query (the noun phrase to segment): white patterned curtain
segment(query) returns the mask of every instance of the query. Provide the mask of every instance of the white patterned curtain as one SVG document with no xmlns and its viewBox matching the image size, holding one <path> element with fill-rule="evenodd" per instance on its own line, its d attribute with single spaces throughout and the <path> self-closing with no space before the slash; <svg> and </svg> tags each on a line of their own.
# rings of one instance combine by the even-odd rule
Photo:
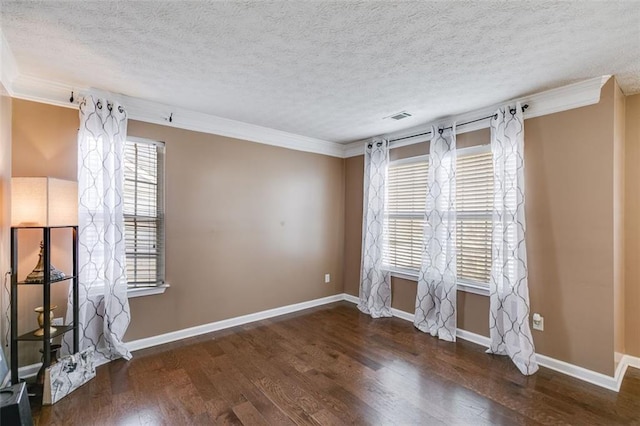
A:
<svg viewBox="0 0 640 426">
<path fill-rule="evenodd" d="M 456 300 L 457 282 L 456 261 L 456 212 L 455 208 L 456 184 L 456 145 L 455 124 L 452 128 L 444 129 L 431 128 L 432 137 L 430 146 L 422 262 L 418 282 L 414 324 L 419 330 L 453 343 L 456 339 Z"/>
<path fill-rule="evenodd" d="M 360 283 L 358 308 L 363 312 L 370 315 L 374 318 L 385 317 L 391 317 L 391 291 L 390 272 L 383 270 L 384 228 L 385 204 L 387 175 L 389 159 L 389 152 L 388 141 L 383 139 L 375 139 L 366 145 L 365 156 L 363 212 L 363 236 Z"/>
<path fill-rule="evenodd" d="M 2 382 L 5 378 L 9 380 L 8 374 L 10 350 L 10 308 L 9 304 L 10 298 L 10 274 L 5 274 L 2 278 L 3 283 L 0 295 L 0 309 L 1 313 L 0 322 L 0 388 L 3 388 L 6 384 Z"/>
<path fill-rule="evenodd" d="M 80 103 L 80 125 L 78 139 L 79 246 L 79 310 L 80 350 L 94 346 L 97 364 L 120 358 L 130 359 L 131 355 L 123 343 L 122 339 L 130 321 L 130 315 L 127 290 L 123 206 L 124 171 L 123 160 L 127 126 L 127 114 L 123 107 L 115 102 L 89 97 Z M 72 298 L 70 292 L 67 322 L 72 320 Z M 65 339 L 65 349 L 69 351 L 71 340 Z"/>
<path fill-rule="evenodd" d="M 535 373 L 538 369 L 533 341 L 529 325 L 529 296 L 527 276 L 527 259 L 525 239 L 526 224 L 525 218 L 524 171 L 524 120 L 521 106 L 518 102 L 513 110 L 508 107 L 500 108 L 491 122 L 491 145 L 494 169 L 494 195 L 492 249 L 492 267 L 490 283 L 490 335 L 491 341 L 489 353 L 508 355 L 523 374 L 528 375 Z"/>
</svg>

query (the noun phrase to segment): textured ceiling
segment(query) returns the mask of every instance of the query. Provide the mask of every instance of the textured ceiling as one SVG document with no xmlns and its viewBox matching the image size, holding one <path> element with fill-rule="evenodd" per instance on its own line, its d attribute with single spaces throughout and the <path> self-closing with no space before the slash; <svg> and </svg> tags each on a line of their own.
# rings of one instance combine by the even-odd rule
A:
<svg viewBox="0 0 640 426">
<path fill-rule="evenodd" d="M 576 2 L 538 1 L 514 2 L 410 2 L 391 1 L 307 2 L 279 1 L 225 2 L 29 1 L 4 1 L 0 1 L 0 24 L 22 74 L 83 87 L 94 87 L 324 140 L 346 142 L 401 129 L 594 76 L 615 73 L 625 94 L 640 93 L 640 1 Z M 398 122 L 383 118 L 406 109 L 414 116 Z"/>
</svg>

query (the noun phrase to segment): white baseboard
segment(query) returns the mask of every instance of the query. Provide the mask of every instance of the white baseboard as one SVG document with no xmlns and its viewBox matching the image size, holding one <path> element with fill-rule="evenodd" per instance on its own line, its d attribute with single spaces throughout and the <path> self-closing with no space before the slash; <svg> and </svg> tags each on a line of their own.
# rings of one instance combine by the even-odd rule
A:
<svg viewBox="0 0 640 426">
<path fill-rule="evenodd" d="M 359 298 L 349 294 L 343 293 L 330 296 L 241 316 L 146 338 L 124 343 L 130 351 L 134 351 L 183 339 L 282 315 L 343 300 L 356 304 L 359 302 Z M 625 374 L 628 367 L 640 368 L 640 358 L 627 355 L 622 355 L 614 376 L 613 377 L 540 354 L 536 354 L 539 365 L 616 392 L 618 392 Z M 456 333 L 457 337 L 484 347 L 489 347 L 489 338 L 466 330 L 458 329 Z M 37 363 L 19 368 L 19 374 L 21 378 L 28 378 L 36 375 L 42 363 Z M 413 323 L 414 314 L 392 308 L 392 312 L 394 316 Z"/>
<path fill-rule="evenodd" d="M 610 390 L 619 391 L 620 387 L 615 378 L 578 366 L 537 353 L 536 358 L 539 365 L 575 378 L 585 381 Z M 488 337 L 460 329 L 456 333 L 458 338 L 463 339 L 487 348 L 490 346 L 490 338 Z"/>
<path fill-rule="evenodd" d="M 478 334 L 461 329 L 456 329 L 456 337 L 460 339 L 468 341 L 487 348 L 490 346 L 490 338 L 486 336 Z"/>
<path fill-rule="evenodd" d="M 410 322 L 413 323 L 415 315 L 395 308 L 391 308 L 392 314 L 396 317 Z"/>
<path fill-rule="evenodd" d="M 627 366 L 635 368 L 640 369 L 640 357 L 636 357 L 629 355 L 624 355 L 622 362 L 626 362 Z"/>
<path fill-rule="evenodd" d="M 359 297 L 351 295 L 352 294 L 343 293 L 343 300 L 356 304 L 360 303 L 359 302 Z"/>
<path fill-rule="evenodd" d="M 616 392 L 618 392 L 625 374 L 628 367 L 634 367 L 640 369 L 640 358 L 625 355 L 618 357 L 620 361 L 614 377 L 597 372 L 540 354 L 536 354 L 536 358 L 539 365 L 550 369 Z M 484 336 L 457 328 L 456 337 L 477 344 L 484 347 L 489 347 L 490 341 L 489 337 Z M 394 316 L 407 321 L 413 322 L 414 318 L 414 314 L 392 308 L 392 312 Z M 357 304 L 360 299 L 356 296 L 345 294 L 344 300 Z"/>
<path fill-rule="evenodd" d="M 640 357 L 636 357 L 629 355 L 623 355 L 620 360 L 616 369 L 615 375 L 616 385 L 616 391 L 619 391 L 623 380 L 627 370 L 627 368 L 631 367 L 635 368 L 640 369 Z"/>
<path fill-rule="evenodd" d="M 539 365 L 564 374 L 616 392 L 618 392 L 624 376 L 624 372 L 620 377 L 613 377 L 572 364 L 540 354 L 536 354 L 536 358 Z"/>
<path fill-rule="evenodd" d="M 30 378 L 36 376 L 38 371 L 42 365 L 42 363 L 40 362 L 20 367 L 18 370 L 18 377 L 21 379 L 25 379 Z"/>
<path fill-rule="evenodd" d="M 397 317 L 409 321 L 413 323 L 414 315 L 404 311 L 395 308 L 391 308 L 391 311 L 394 317 Z M 344 293 L 343 296 L 343 300 L 347 301 L 351 303 L 358 304 L 359 302 L 359 297 L 350 294 Z"/>
<path fill-rule="evenodd" d="M 130 351 L 134 351 L 179 340 L 233 327 L 298 311 L 335 302 L 344 300 L 344 294 L 338 294 L 321 298 L 250 314 L 183 329 L 151 337 L 136 340 L 124 343 Z"/>
</svg>

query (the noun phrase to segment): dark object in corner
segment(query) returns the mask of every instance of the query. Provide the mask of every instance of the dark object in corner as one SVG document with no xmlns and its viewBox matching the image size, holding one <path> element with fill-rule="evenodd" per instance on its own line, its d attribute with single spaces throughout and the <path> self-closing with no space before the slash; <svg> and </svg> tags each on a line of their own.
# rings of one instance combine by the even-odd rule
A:
<svg viewBox="0 0 640 426">
<path fill-rule="evenodd" d="M 0 423 L 4 426 L 33 426 L 33 421 L 25 383 L 23 382 L 0 390 Z"/>
</svg>

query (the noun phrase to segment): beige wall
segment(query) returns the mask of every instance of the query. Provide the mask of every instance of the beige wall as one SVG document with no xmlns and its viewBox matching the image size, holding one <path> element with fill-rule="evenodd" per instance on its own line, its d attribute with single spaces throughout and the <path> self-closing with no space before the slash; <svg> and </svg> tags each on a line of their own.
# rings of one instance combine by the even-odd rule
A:
<svg viewBox="0 0 640 426">
<path fill-rule="evenodd" d="M 164 141 L 166 145 L 166 280 L 172 285 L 164 294 L 130 299 L 132 319 L 125 341 L 139 339 L 241 315 L 335 294 L 342 293 L 344 226 L 344 163 L 342 159 L 291 150 L 213 135 L 130 121 L 128 135 Z M 47 175 L 62 178 L 76 178 L 78 111 L 19 100 L 14 100 L 13 165 L 14 176 Z M 324 284 L 324 273 L 331 273 L 331 283 Z"/>
<path fill-rule="evenodd" d="M 526 180 L 529 272 L 532 312 L 540 312 L 545 318 L 545 332 L 534 331 L 536 349 L 540 353 L 609 375 L 614 373 L 614 313 L 613 308 L 615 259 L 614 254 L 614 138 L 613 129 L 615 84 L 611 80 L 603 87 L 599 104 L 527 120 L 525 127 L 526 136 L 525 160 L 527 164 Z"/>
<path fill-rule="evenodd" d="M 614 371 L 614 252 L 614 110 L 615 84 L 613 79 L 604 86 L 599 104 L 527 120 L 525 124 L 526 137 L 525 141 L 527 214 L 527 239 L 531 309 L 545 316 L 545 332 L 533 331 L 537 352 L 609 375 Z M 362 218 L 362 186 L 363 158 L 355 157 L 346 160 L 346 191 L 345 292 L 358 295 L 358 275 L 360 251 L 359 241 Z M 488 298 L 458 291 L 458 327 L 483 335 L 488 335 Z M 393 307 L 414 313 L 415 282 L 393 278 Z M 459 147 L 488 142 L 490 133 L 482 131 L 459 135 Z"/>
<path fill-rule="evenodd" d="M 361 261 L 362 221 L 363 197 L 364 156 L 357 156 L 345 159 L 345 230 L 344 253 L 344 289 L 346 293 L 357 296 L 359 293 L 359 284 Z M 395 295 L 392 295 L 392 301 L 395 301 Z"/>
<path fill-rule="evenodd" d="M 625 183 L 625 97 L 616 81 L 614 89 L 614 95 L 613 160 L 613 168 L 614 180 L 613 184 L 614 222 L 613 230 L 614 246 L 614 272 L 613 287 L 614 309 L 614 352 L 621 355 L 625 353 L 625 308 L 624 304 L 625 282 L 624 276 L 625 270 L 625 259 L 624 252 L 625 248 L 624 227 L 625 207 L 624 209 Z M 615 356 L 615 368 L 621 356 Z"/>
<path fill-rule="evenodd" d="M 127 340 L 135 339 L 339 293 L 343 291 L 342 277 L 344 229 L 344 168 L 342 159 L 280 148 L 217 136 L 133 121 L 129 123 L 128 135 L 166 141 L 166 232 L 167 280 L 172 286 L 164 295 L 131 299 L 132 325 L 127 333 Z M 324 273 L 331 273 L 332 283 L 324 284 Z"/>
<path fill-rule="evenodd" d="M 640 94 L 626 97 L 625 144 L 625 290 L 624 300 L 625 304 L 625 353 L 640 358 Z"/>
<path fill-rule="evenodd" d="M 5 274 L 10 271 L 10 189 L 11 167 L 11 128 L 12 100 L 0 82 L 0 283 L 4 287 L 5 279 Z M 10 326 L 6 322 L 3 314 L 9 302 L 3 287 L 0 290 L 0 343 L 5 354 L 3 359 L 8 360 L 9 353 L 4 343 L 6 333 L 5 330 Z M 0 377 L 0 382 L 2 382 L 3 377 Z"/>
</svg>

